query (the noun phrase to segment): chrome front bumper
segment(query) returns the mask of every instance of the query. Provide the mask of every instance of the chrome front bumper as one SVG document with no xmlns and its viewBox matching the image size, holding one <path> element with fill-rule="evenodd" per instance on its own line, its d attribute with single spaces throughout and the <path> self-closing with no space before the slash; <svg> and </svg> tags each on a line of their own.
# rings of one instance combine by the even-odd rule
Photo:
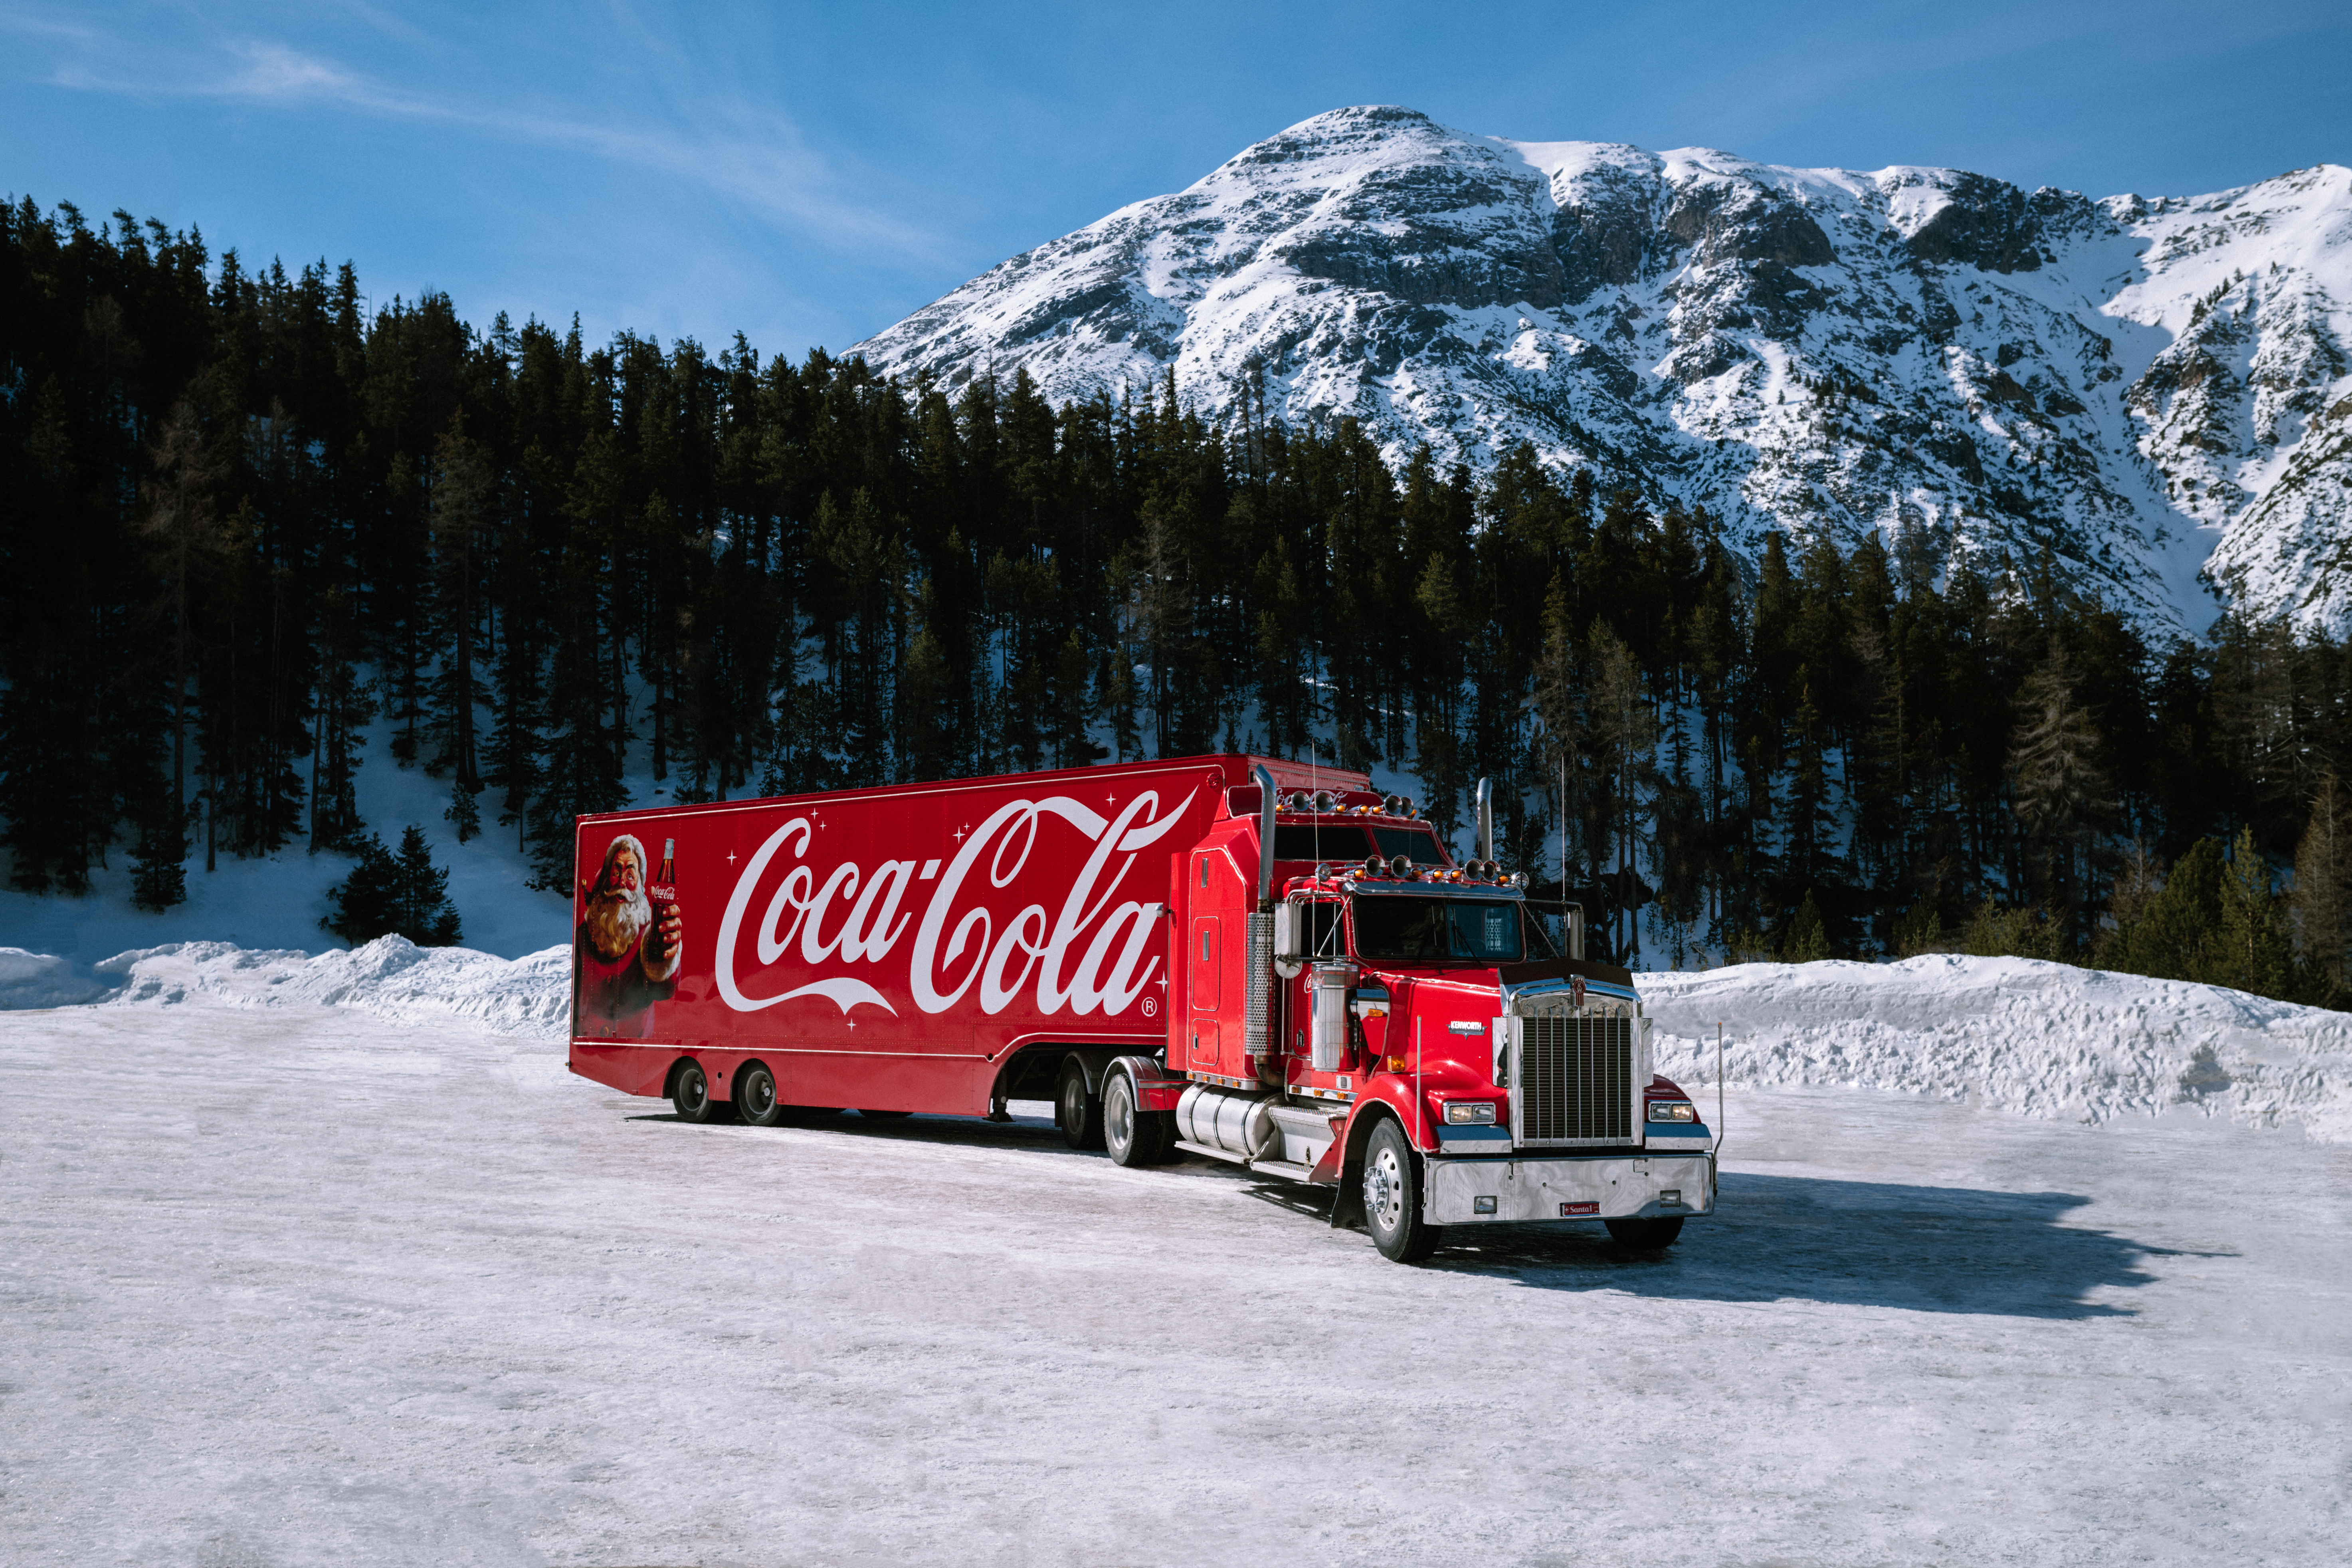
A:
<svg viewBox="0 0 2352 1568">
<path fill-rule="evenodd" d="M 1436 1225 L 1573 1220 L 1706 1215 L 1714 1207 L 1714 1177 L 1712 1155 L 1630 1152 L 1587 1157 L 1452 1159 L 1434 1156 L 1425 1162 L 1424 1219 Z"/>
</svg>

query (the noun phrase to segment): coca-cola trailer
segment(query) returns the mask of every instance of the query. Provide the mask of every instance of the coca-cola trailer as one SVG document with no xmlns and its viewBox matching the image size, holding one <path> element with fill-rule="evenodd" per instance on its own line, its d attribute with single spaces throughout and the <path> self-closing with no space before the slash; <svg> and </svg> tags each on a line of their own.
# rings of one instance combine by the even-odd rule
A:
<svg viewBox="0 0 2352 1568">
<path fill-rule="evenodd" d="M 1135 1167 L 1190 1152 L 1289 1181 L 1335 1187 L 1333 1224 L 1364 1223 L 1390 1258 L 1423 1258 L 1448 1226 L 1533 1222 L 1600 1224 L 1630 1247 L 1663 1247 L 1715 1202 L 1714 1137 L 1686 1094 L 1651 1070 L 1650 1026 L 1627 971 L 1586 959 L 1573 910 L 1559 944 L 1496 861 L 1483 783 L 1475 858 L 1460 865 L 1409 801 L 1372 792 L 1367 775 L 1257 757 L 1214 755 L 969 780 L 611 814 L 578 819 L 572 1070 L 629 1094 L 667 1097 L 689 1122 L 731 1114 L 758 1126 L 855 1108 L 869 1118 L 939 1112 L 1004 1120 L 1012 1099 L 1052 1100 L 1065 1137 Z"/>
</svg>

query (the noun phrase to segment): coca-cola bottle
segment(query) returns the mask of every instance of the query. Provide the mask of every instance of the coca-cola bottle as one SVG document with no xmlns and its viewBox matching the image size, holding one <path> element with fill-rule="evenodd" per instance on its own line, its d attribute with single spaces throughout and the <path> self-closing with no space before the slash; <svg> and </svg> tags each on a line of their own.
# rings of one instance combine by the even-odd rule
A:
<svg viewBox="0 0 2352 1568">
<path fill-rule="evenodd" d="M 664 851 L 657 876 L 646 889 L 655 924 L 649 951 L 659 954 L 664 962 L 673 961 L 676 955 L 672 938 L 665 926 L 677 909 L 675 881 L 675 838 L 665 838 Z"/>
</svg>

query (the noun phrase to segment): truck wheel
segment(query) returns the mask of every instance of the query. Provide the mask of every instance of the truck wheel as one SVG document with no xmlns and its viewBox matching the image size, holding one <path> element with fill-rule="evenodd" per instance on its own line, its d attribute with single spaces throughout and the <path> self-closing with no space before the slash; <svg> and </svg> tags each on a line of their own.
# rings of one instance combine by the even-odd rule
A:
<svg viewBox="0 0 2352 1568">
<path fill-rule="evenodd" d="M 695 1062 L 688 1061 L 678 1068 L 674 1077 L 670 1097 L 678 1120 L 693 1123 L 708 1123 L 717 1119 L 718 1104 L 710 1098 L 709 1082 L 703 1069 Z"/>
<path fill-rule="evenodd" d="M 1684 1216 L 1610 1219 L 1603 1222 L 1612 1240 L 1621 1247 L 1639 1251 L 1660 1251 L 1671 1246 L 1677 1238 L 1684 1226 Z"/>
<path fill-rule="evenodd" d="M 1105 1142 L 1102 1100 L 1088 1091 L 1082 1065 L 1072 1059 L 1063 1069 L 1056 1099 L 1056 1120 L 1067 1145 L 1076 1150 L 1103 1149 Z"/>
<path fill-rule="evenodd" d="M 783 1108 L 778 1103 L 776 1085 L 772 1074 L 763 1065 L 753 1063 L 737 1071 L 733 1100 L 738 1119 L 746 1124 L 761 1127 L 773 1127 L 782 1121 Z"/>
<path fill-rule="evenodd" d="M 1159 1163 L 1165 1159 L 1171 1141 L 1168 1113 L 1139 1110 L 1137 1088 L 1125 1071 L 1112 1073 L 1103 1089 L 1101 1115 L 1104 1142 L 1116 1163 L 1129 1168 Z"/>
<path fill-rule="evenodd" d="M 1381 1253 L 1395 1262 L 1416 1262 L 1428 1257 L 1442 1241 L 1442 1229 L 1423 1219 L 1417 1158 L 1399 1123 L 1384 1118 L 1370 1138 L 1364 1162 L 1363 1197 L 1366 1223 Z"/>
</svg>

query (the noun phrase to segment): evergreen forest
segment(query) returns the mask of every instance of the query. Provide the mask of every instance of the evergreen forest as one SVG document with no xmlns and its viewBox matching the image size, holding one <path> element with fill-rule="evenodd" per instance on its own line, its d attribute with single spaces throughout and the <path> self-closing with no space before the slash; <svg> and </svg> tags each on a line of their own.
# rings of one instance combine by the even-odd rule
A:
<svg viewBox="0 0 2352 1568">
<path fill-rule="evenodd" d="M 0 848 L 14 888 L 73 897 L 118 856 L 158 908 L 222 859 L 300 849 L 390 857 L 354 804 L 361 768 L 415 768 L 446 783 L 454 835 L 509 835 L 561 897 L 576 814 L 621 808 L 648 776 L 678 800 L 718 799 L 1214 751 L 1255 749 L 1399 774 L 1461 848 L 1475 779 L 1496 780 L 1499 858 L 1585 907 L 1595 951 L 1650 969 L 1759 956 L 1874 958 L 1943 949 L 2093 963 L 2335 1005 L 2346 985 L 2352 804 L 2336 780 L 2352 751 L 2352 646 L 2223 616 L 2199 639 L 2164 639 L 2071 587 L 2062 562 L 1955 553 L 1928 537 L 1771 536 L 1740 550 L 1709 517 L 1652 502 L 1639 475 L 1549 471 L 1525 447 L 1482 473 L 1414 456 L 1394 469 L 1351 422 L 1291 429 L 1263 412 L 1206 424 L 1165 384 L 1051 407 L 1024 377 L 897 384 L 852 357 L 767 358 L 740 335 L 720 349 L 498 319 L 475 328 L 440 294 L 372 303 L 351 266 L 252 268 L 187 231 L 24 201 L 0 211 Z"/>
</svg>

